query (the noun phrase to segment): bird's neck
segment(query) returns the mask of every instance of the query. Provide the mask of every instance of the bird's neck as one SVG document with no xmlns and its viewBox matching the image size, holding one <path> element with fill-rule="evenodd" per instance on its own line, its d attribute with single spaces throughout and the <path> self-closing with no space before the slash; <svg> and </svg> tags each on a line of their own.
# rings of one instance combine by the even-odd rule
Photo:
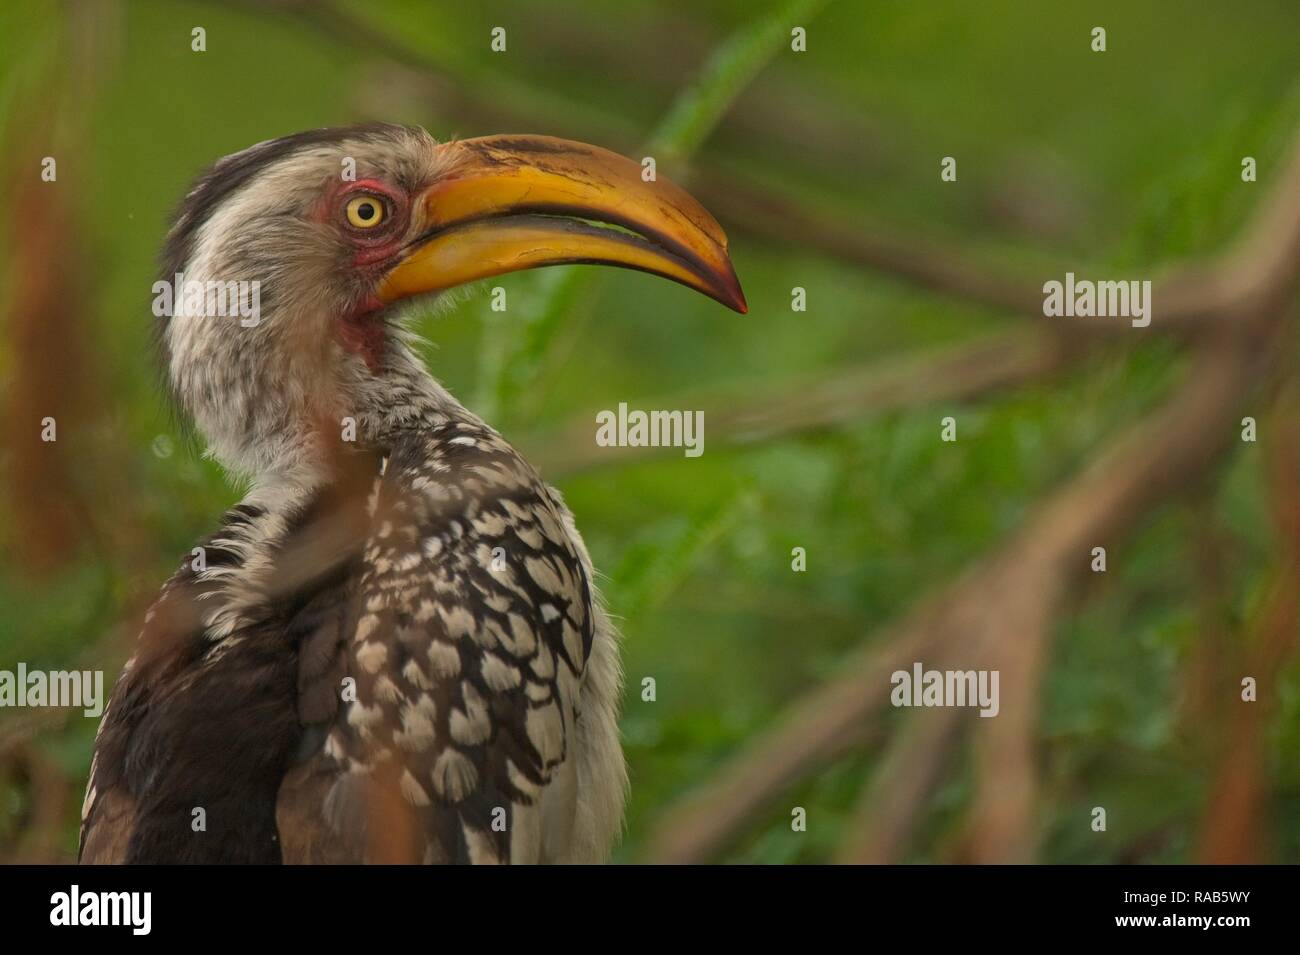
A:
<svg viewBox="0 0 1300 955">
<path fill-rule="evenodd" d="M 238 382 L 221 387 L 203 362 L 188 362 L 175 376 L 175 383 L 208 446 L 208 453 L 261 498 L 279 499 L 293 491 L 292 498 L 336 481 L 339 461 L 357 451 L 386 455 L 395 444 L 452 420 L 478 420 L 435 380 L 415 353 L 413 339 L 400 329 L 391 329 L 379 363 L 373 368 L 356 355 L 301 355 L 260 362 L 254 354 L 242 355 L 244 371 Z"/>
<path fill-rule="evenodd" d="M 383 359 L 376 373 L 358 373 L 352 392 L 355 396 L 358 414 L 359 440 L 369 446 L 384 450 L 412 435 L 428 431 L 452 420 L 480 422 L 432 376 L 414 350 L 412 338 L 400 330 L 389 330 Z"/>
<path fill-rule="evenodd" d="M 455 399 L 430 373 L 414 350 L 413 342 L 400 332 L 391 332 L 380 363 L 374 369 L 355 363 L 348 365 L 348 380 L 342 391 L 344 398 L 335 404 L 333 417 L 322 417 L 308 426 L 315 430 L 316 439 L 290 449 L 293 456 L 287 463 L 288 467 L 265 474 L 259 484 L 287 482 L 301 486 L 318 486 L 338 480 L 340 457 L 349 458 L 358 451 L 385 457 L 395 448 L 452 421 L 481 421 Z"/>
</svg>

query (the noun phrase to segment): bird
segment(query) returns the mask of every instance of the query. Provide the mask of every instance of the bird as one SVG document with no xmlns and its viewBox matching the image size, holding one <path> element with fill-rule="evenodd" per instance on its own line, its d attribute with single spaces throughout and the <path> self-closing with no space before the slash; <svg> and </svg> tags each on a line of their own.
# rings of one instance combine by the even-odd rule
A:
<svg viewBox="0 0 1300 955">
<path fill-rule="evenodd" d="M 685 285 L 742 314 L 748 310 L 720 225 L 690 194 L 636 161 L 596 146 L 533 133 L 438 141 L 421 127 L 371 123 L 302 132 L 251 146 L 217 161 L 187 193 L 163 243 L 161 287 L 177 293 L 153 324 L 163 385 L 181 419 L 244 494 L 181 562 L 150 606 L 97 729 L 83 809 L 78 858 L 81 863 L 416 864 L 596 863 L 608 860 L 622 833 L 628 778 L 618 727 L 622 680 L 618 635 L 598 591 L 590 557 L 562 496 L 495 430 L 454 398 L 421 362 L 412 313 L 470 283 L 515 271 L 574 262 L 636 269 Z"/>
</svg>

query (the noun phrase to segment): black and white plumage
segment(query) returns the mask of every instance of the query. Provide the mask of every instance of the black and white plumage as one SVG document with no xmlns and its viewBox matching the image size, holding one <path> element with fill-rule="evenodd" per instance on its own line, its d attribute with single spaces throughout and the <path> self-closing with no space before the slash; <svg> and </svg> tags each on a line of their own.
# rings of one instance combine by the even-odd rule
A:
<svg viewBox="0 0 1300 955">
<path fill-rule="evenodd" d="M 661 274 L 744 310 L 718 225 L 680 189 L 640 181 L 638 165 L 595 148 L 542 137 L 500 137 L 439 145 L 420 129 L 377 125 L 307 133 L 258 145 L 219 162 L 188 195 L 165 248 L 164 279 L 261 283 L 261 316 L 254 325 L 208 312 L 162 318 L 159 335 L 169 386 L 216 459 L 249 485 L 247 493 L 163 587 L 101 721 L 83 812 L 82 862 L 581 862 L 605 860 L 620 831 L 627 779 L 616 726 L 621 683 L 616 634 L 597 594 L 590 561 L 566 505 L 502 437 L 454 400 L 424 369 L 394 311 L 402 300 L 504 271 L 571 261 L 603 262 Z"/>
</svg>

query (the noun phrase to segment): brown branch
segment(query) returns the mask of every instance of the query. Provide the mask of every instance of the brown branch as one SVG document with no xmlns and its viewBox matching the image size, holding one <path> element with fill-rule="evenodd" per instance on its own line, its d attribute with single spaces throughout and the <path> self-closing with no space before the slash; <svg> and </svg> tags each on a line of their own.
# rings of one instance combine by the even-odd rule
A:
<svg viewBox="0 0 1300 955">
<path fill-rule="evenodd" d="M 926 804 L 926 797 L 941 775 L 958 736 L 961 713 L 955 707 L 925 709 L 895 736 L 877 766 L 859 804 L 848 836 L 836 860 L 842 863 L 861 864 L 882 864 L 898 862 Z"/>
<path fill-rule="evenodd" d="M 1300 388 L 1293 384 L 1282 392 L 1268 421 L 1267 461 L 1273 514 L 1279 533 L 1280 554 L 1269 584 L 1267 597 L 1250 627 L 1251 635 L 1231 675 L 1216 686 L 1222 692 L 1218 709 L 1229 727 L 1220 751 L 1212 789 L 1203 816 L 1198 854 L 1200 861 L 1213 864 L 1238 864 L 1270 861 L 1266 738 L 1268 720 L 1277 710 L 1277 675 L 1294 655 L 1300 642 L 1300 548 L 1300 441 L 1293 424 L 1300 416 Z M 1258 696 L 1252 703 L 1241 699 L 1241 676 L 1255 677 Z"/>
<path fill-rule="evenodd" d="M 972 861 L 980 863 L 1025 863 L 1033 860 L 1037 846 L 1038 829 L 1036 816 L 1037 772 L 1034 748 L 1039 692 L 1058 599 L 1067 582 L 1063 576 L 1047 583 L 1057 589 L 1010 602 L 1017 619 L 1006 619 L 1003 632 L 991 647 L 986 667 L 1000 674 L 1000 710 L 995 718 L 974 720 L 972 731 L 975 756 L 976 795 L 967 823 L 967 844 Z"/>
</svg>

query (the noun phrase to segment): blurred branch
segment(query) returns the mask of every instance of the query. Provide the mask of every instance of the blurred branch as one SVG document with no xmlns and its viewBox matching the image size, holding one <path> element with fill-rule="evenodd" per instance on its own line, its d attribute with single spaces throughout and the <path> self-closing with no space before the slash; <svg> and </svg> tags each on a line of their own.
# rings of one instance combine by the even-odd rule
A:
<svg viewBox="0 0 1300 955">
<path fill-rule="evenodd" d="M 886 753 L 879 761 L 861 799 L 847 838 L 836 859 L 842 863 L 865 864 L 897 863 L 914 829 L 927 807 L 927 795 L 941 776 L 958 735 L 960 710 L 952 707 L 923 710 L 892 740 Z"/>
<path fill-rule="evenodd" d="M 971 860 L 978 863 L 1027 863 L 1033 861 L 1038 835 L 1036 800 L 1038 787 L 1035 748 L 1040 685 L 1059 597 L 1068 584 L 1069 562 L 1067 557 L 1058 568 L 1059 578 L 1049 581 L 1049 591 L 1024 600 L 1011 601 L 1013 616 L 1001 622 L 1000 633 L 985 632 L 991 643 L 985 668 L 998 672 L 1000 709 L 995 718 L 975 719 L 972 732 L 975 761 L 975 799 L 967 821 L 967 839 Z"/>
<path fill-rule="evenodd" d="M 1031 276 L 974 253 L 963 244 L 890 224 L 866 222 L 858 215 L 850 221 L 822 212 L 809 212 L 806 206 L 748 183 L 735 170 L 709 170 L 698 175 L 691 186 L 704 204 L 730 228 L 789 247 L 826 255 L 845 263 L 867 268 L 963 301 L 1043 321 L 1042 270 Z M 1276 184 L 1258 203 L 1254 217 L 1230 252 L 1208 263 L 1189 262 L 1167 269 L 1164 277 L 1153 285 L 1151 331 L 1192 331 L 1250 306 L 1252 297 L 1273 288 L 1290 272 L 1300 252 L 1300 216 L 1292 215 L 1300 198 L 1300 141 L 1294 140 Z M 1084 322 L 1071 328 L 1082 336 L 1114 338 L 1131 330 L 1124 322 Z M 1066 271 L 1064 266 L 1048 275 L 1059 278 Z"/>
<path fill-rule="evenodd" d="M 942 403 L 966 401 L 1045 377 L 1086 353 L 1087 345 L 1066 335 L 1043 331 L 1027 335 L 1022 329 L 902 360 L 896 357 L 859 366 L 826 378 L 788 385 L 770 395 L 740 399 L 702 395 L 669 397 L 653 403 L 653 407 L 702 409 L 711 447 L 746 445 L 862 421 L 873 415 Z M 593 440 L 595 421 L 593 412 L 577 416 L 559 428 L 523 437 L 519 444 L 541 473 L 552 479 L 597 468 L 681 453 L 679 448 L 636 446 L 598 447 Z"/>
<path fill-rule="evenodd" d="M 796 703 L 771 729 L 720 770 L 701 790 L 664 814 L 649 839 L 651 860 L 661 862 L 704 862 L 730 843 L 777 795 L 821 765 L 839 735 L 850 732 L 885 701 L 891 672 L 921 661 L 934 668 L 979 669 L 988 662 L 980 647 L 1015 640 L 1020 647 L 1027 631 L 1044 625 L 1056 610 L 1069 582 L 1087 569 L 1090 549 L 1097 544 L 1113 548 L 1191 475 L 1203 470 L 1233 435 L 1233 415 L 1264 363 L 1259 350 L 1238 344 L 1199 350 L 1182 387 L 1165 405 L 1116 440 L 1082 474 L 1051 495 L 1010 539 L 941 593 L 923 602 L 899 627 L 874 640 L 872 648 L 849 661 L 842 674 Z"/>
<path fill-rule="evenodd" d="M 81 440 L 91 432 L 87 419 L 109 405 L 93 356 L 98 326 L 87 234 L 80 208 L 83 197 L 75 165 L 86 153 L 86 105 L 117 59 L 117 5 L 72 3 L 66 16 L 53 17 L 48 24 L 50 56 L 37 43 L 27 59 L 15 64 L 14 108 L 1 132 L 4 178 L 14 189 L 0 216 L 0 236 L 8 253 L 12 289 L 5 302 L 4 331 L 11 354 L 5 357 L 10 370 L 3 388 L 4 421 L 0 433 L 10 453 L 2 477 L 14 526 L 4 531 L 24 573 L 37 577 L 67 565 L 84 542 L 103 547 L 108 532 L 89 496 L 85 477 L 100 463 Z M 44 179 L 46 157 L 55 161 L 53 180 Z"/>
<path fill-rule="evenodd" d="M 695 81 L 679 94 L 650 141 L 651 152 L 660 151 L 673 163 L 684 161 L 696 151 L 725 115 L 737 98 L 781 47 L 789 42 L 791 26 L 808 23 L 820 10 L 826 0 L 786 0 L 772 12 L 736 31 L 714 50 Z"/>
<path fill-rule="evenodd" d="M 1043 280 L 1010 270 L 1000 262 L 976 256 L 963 244 L 894 225 L 871 222 L 855 214 L 851 221 L 793 200 L 754 184 L 736 171 L 702 168 L 692 182 L 692 191 L 729 230 L 806 253 L 822 254 L 845 264 L 877 271 L 930 291 L 1013 314 L 1043 318 Z M 1098 324 L 1092 327 L 1100 331 L 1114 326 Z"/>
<path fill-rule="evenodd" d="M 1268 421 L 1266 465 L 1274 520 L 1279 530 L 1279 562 L 1270 574 L 1264 603 L 1254 618 L 1238 667 L 1220 685 L 1224 695 L 1218 710 L 1225 717 L 1228 727 L 1202 820 L 1198 860 L 1212 865 L 1270 862 L 1272 841 L 1268 837 L 1268 793 L 1265 739 L 1269 718 L 1277 711 L 1279 696 L 1278 675 L 1294 656 L 1300 639 L 1300 561 L 1300 439 L 1294 424 L 1300 417 L 1300 387 L 1293 382 L 1280 394 Z M 1242 677 L 1255 679 L 1257 696 L 1254 701 L 1242 700 Z"/>
<path fill-rule="evenodd" d="M 1214 335 L 1200 342 L 1183 385 L 1167 403 L 1113 443 L 1084 473 L 1050 497 L 1009 541 L 937 597 L 926 601 L 898 628 L 848 664 L 843 674 L 794 705 L 775 727 L 720 770 L 710 782 L 664 815 L 649 839 L 651 859 L 670 862 L 703 862 L 729 844 L 778 794 L 824 764 L 838 735 L 850 732 L 882 704 L 889 674 L 927 656 L 931 666 L 980 667 L 970 647 L 997 647 L 999 664 L 1009 669 L 1022 699 L 1011 703 L 1013 718 L 984 741 L 981 789 L 972 818 L 976 857 L 1024 859 L 1032 855 L 1034 775 L 1031 734 L 1035 689 L 1048 627 L 1070 583 L 1084 571 L 1092 545 L 1113 548 L 1147 513 L 1205 470 L 1234 435 L 1234 415 L 1270 360 L 1279 325 L 1295 289 L 1300 258 L 1300 136 L 1273 196 L 1257 213 L 1238 248 L 1200 272 L 1183 271 L 1169 284 L 1184 320 L 1212 320 Z M 899 756 L 914 795 L 935 774 L 924 758 Z M 877 830 L 858 835 L 856 857 L 899 850 Z M 1213 310 L 1195 302 L 1188 289 L 1211 295 Z M 896 810 L 883 813 L 886 824 L 908 821 Z"/>
</svg>

